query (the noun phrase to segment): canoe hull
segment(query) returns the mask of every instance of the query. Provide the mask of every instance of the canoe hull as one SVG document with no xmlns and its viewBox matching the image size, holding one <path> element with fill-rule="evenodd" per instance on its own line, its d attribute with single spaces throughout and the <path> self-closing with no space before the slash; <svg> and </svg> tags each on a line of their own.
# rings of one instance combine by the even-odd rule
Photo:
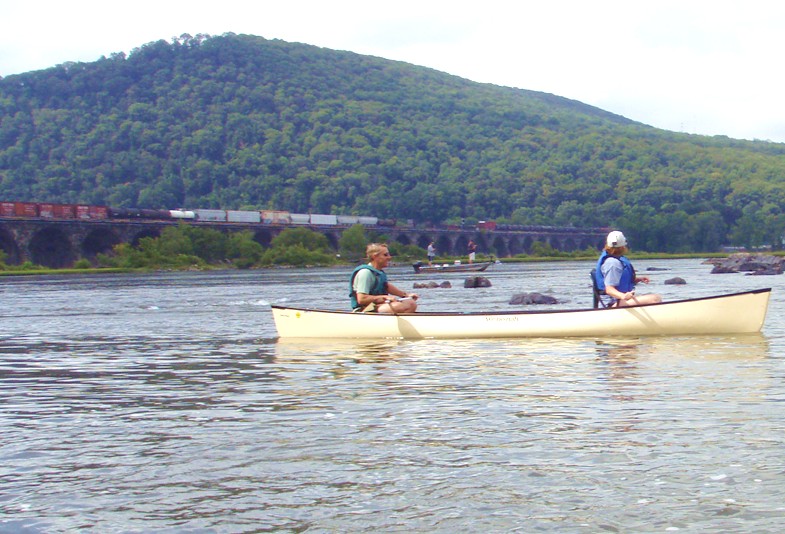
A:
<svg viewBox="0 0 785 534">
<path fill-rule="evenodd" d="M 278 306 L 271 307 L 279 336 L 283 338 L 392 338 L 413 339 L 559 337 L 596 337 L 619 336 L 730 334 L 759 332 L 765 319 L 771 289 L 767 288 L 748 292 L 625 308 L 475 313 L 419 313 L 398 315 L 289 308 Z"/>
</svg>

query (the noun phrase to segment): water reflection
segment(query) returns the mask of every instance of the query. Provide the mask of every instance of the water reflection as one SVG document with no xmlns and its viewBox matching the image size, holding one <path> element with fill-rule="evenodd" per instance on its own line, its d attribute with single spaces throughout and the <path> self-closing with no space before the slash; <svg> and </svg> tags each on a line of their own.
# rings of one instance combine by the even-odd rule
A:
<svg viewBox="0 0 785 534">
<path fill-rule="evenodd" d="M 376 363 L 395 358 L 401 348 L 405 346 L 406 342 L 402 340 L 325 340 L 304 338 L 300 339 L 281 339 L 276 340 L 274 349 L 274 362 L 285 362 L 310 361 L 328 359 L 349 359 L 361 363 Z"/>
<path fill-rule="evenodd" d="M 606 339 L 588 339 L 576 338 L 554 339 L 528 338 L 523 339 L 453 340 L 366 340 L 362 339 L 328 340 L 301 338 L 280 338 L 273 341 L 275 358 L 281 360 L 306 360 L 312 358 L 355 358 L 359 360 L 376 361 L 398 356 L 425 357 L 459 356 L 468 353 L 480 358 L 493 355 L 502 355 L 508 357 L 554 357 L 554 353 L 570 358 L 592 350 L 602 358 L 619 362 L 632 360 L 637 357 L 654 358 L 669 358 L 674 357 L 712 359 L 759 359 L 769 356 L 769 341 L 761 333 L 729 336 L 645 337 Z"/>
<path fill-rule="evenodd" d="M 597 354 L 610 360 L 625 361 L 633 358 L 660 359 L 680 358 L 705 360 L 709 359 L 716 360 L 737 359 L 752 360 L 767 358 L 770 354 L 770 342 L 762 333 L 721 336 L 650 337 L 608 340 L 597 340 Z"/>
</svg>

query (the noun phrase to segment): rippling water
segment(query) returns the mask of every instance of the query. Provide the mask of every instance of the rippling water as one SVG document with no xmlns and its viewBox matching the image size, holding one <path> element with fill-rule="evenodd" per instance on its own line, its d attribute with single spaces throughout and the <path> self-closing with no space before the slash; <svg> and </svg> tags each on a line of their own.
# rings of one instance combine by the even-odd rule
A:
<svg viewBox="0 0 785 534">
<path fill-rule="evenodd" d="M 322 307 L 347 307 L 348 270 L 282 270 L 258 272 L 46 277 L 3 279 L 0 329 L 0 532 L 451 532 L 711 532 L 779 532 L 785 515 L 785 380 L 785 276 L 712 275 L 698 260 L 636 261 L 637 268 L 660 267 L 651 288 L 670 299 L 772 286 L 775 291 L 762 335 L 623 339 L 422 341 L 277 341 L 269 303 Z M 422 310 L 505 309 L 512 293 L 536 291 L 555 295 L 568 308 L 590 305 L 589 262 L 499 266 L 485 273 L 494 287 L 464 290 L 462 275 L 422 278 L 403 268 L 389 270 L 394 282 L 407 289 L 415 281 L 452 281 L 453 288 L 420 290 Z M 673 275 L 687 279 L 686 287 L 662 284 Z"/>
</svg>

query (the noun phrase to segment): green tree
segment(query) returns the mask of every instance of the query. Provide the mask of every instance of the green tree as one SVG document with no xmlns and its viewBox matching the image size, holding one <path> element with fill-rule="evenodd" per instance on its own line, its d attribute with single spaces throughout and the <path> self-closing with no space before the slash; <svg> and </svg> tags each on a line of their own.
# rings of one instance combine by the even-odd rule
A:
<svg viewBox="0 0 785 534">
<path fill-rule="evenodd" d="M 238 268 L 245 269 L 249 268 L 260 262 L 264 252 L 263 247 L 257 242 L 253 240 L 253 234 L 247 230 L 243 232 L 237 232 L 230 235 L 227 245 L 227 257 L 231 259 Z"/>
<path fill-rule="evenodd" d="M 360 224 L 356 224 L 344 231 L 339 240 L 339 248 L 341 255 L 345 258 L 353 259 L 357 258 L 361 259 L 365 257 L 365 251 L 369 240 L 366 234 L 365 227 Z"/>
<path fill-rule="evenodd" d="M 327 239 L 324 235 L 305 228 L 287 228 L 271 240 L 271 244 L 272 248 L 286 248 L 298 245 L 307 250 L 326 252 L 329 250 L 329 243 Z"/>
</svg>

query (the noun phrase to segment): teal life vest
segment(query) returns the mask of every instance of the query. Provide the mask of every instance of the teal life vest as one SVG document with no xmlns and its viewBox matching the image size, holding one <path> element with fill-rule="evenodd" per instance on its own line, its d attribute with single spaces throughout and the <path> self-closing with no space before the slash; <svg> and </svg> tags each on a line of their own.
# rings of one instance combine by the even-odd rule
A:
<svg viewBox="0 0 785 534">
<path fill-rule="evenodd" d="M 368 269 L 375 275 L 375 282 L 369 294 L 374 295 L 383 295 L 388 293 L 387 284 L 388 286 L 387 274 L 383 271 L 375 268 L 368 264 L 364 264 L 355 268 L 351 275 L 349 285 L 350 291 L 349 295 L 351 300 L 351 305 L 353 310 L 359 308 L 360 306 L 357 300 L 357 296 L 353 286 L 354 280 L 361 269 Z"/>
<path fill-rule="evenodd" d="M 598 259 L 595 271 L 595 277 L 597 286 L 601 291 L 605 291 L 605 283 L 601 268 L 603 264 L 608 258 L 613 257 L 619 260 L 623 267 L 621 279 L 616 289 L 624 293 L 634 290 L 635 286 L 636 273 L 630 261 L 624 256 L 615 257 L 610 255 L 604 250 Z"/>
</svg>

